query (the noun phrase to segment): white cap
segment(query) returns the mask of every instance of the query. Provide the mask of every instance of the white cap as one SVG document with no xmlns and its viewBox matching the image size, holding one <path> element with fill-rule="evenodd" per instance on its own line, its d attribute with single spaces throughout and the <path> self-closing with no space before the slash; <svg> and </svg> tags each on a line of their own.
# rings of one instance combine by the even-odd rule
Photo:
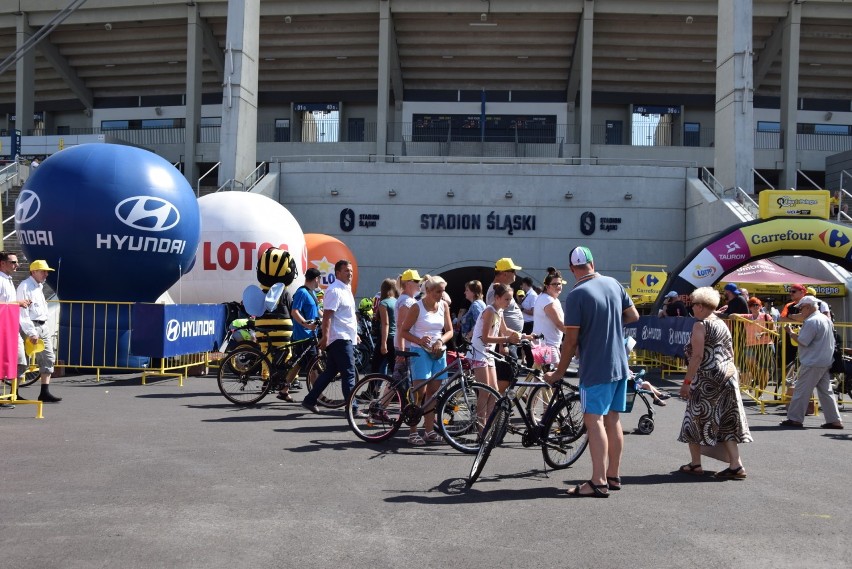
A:
<svg viewBox="0 0 852 569">
<path fill-rule="evenodd" d="M 671 291 L 666 294 L 665 298 L 674 298 L 679 296 L 679 294 L 675 291 Z"/>
<path fill-rule="evenodd" d="M 794 306 L 799 307 L 809 305 L 818 306 L 819 302 L 817 298 L 811 295 L 806 295 Z"/>
</svg>

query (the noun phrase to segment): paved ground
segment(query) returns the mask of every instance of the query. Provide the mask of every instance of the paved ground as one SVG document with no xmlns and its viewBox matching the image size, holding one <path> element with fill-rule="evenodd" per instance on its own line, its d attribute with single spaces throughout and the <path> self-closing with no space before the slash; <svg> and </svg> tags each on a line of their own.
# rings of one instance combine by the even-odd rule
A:
<svg viewBox="0 0 852 569">
<path fill-rule="evenodd" d="M 654 434 L 626 436 L 624 489 L 606 500 L 564 498 L 565 489 L 591 474 L 587 454 L 572 469 L 545 474 L 539 449 L 521 449 L 517 437 L 507 437 L 507 447 L 497 449 L 471 492 L 463 488 L 472 459 L 443 445 L 412 449 L 402 437 L 381 446 L 366 445 L 353 436 L 339 411 L 316 416 L 279 401 L 241 410 L 219 396 L 214 378 L 190 378 L 182 389 L 171 379 L 141 385 L 138 377 L 106 376 L 97 384 L 90 375 L 57 380 L 53 391 L 66 399 L 45 409 L 45 420 L 35 420 L 33 406 L 0 411 L 0 435 L 4 449 L 0 472 L 5 483 L 0 500 L 0 564 L 12 568 L 257 568 L 274 567 L 393 568 L 560 567 L 849 567 L 852 562 L 852 517 L 849 513 L 852 431 L 821 431 L 819 418 L 808 417 L 806 430 L 777 430 L 779 415 L 747 410 L 756 442 L 742 449 L 749 479 L 723 482 L 671 473 L 689 459 L 685 445 L 675 441 L 685 403 L 673 399 L 659 411 Z M 635 429 L 640 413 L 624 415 L 625 432 Z M 707 470 L 722 468 L 708 458 Z M 674 391 L 675 383 L 656 382 Z"/>
</svg>

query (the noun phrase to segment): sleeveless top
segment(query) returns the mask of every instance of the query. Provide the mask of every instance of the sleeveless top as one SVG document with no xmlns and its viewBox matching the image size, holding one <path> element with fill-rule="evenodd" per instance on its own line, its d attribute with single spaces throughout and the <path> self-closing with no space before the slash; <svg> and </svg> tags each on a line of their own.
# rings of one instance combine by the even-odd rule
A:
<svg viewBox="0 0 852 569">
<path fill-rule="evenodd" d="M 499 334 L 502 317 L 502 310 L 498 310 L 489 304 L 480 314 L 474 327 L 471 343 L 475 360 L 487 360 L 493 357 L 485 351 L 486 349 L 495 350 L 495 343 L 485 344 L 482 339 L 483 336 L 495 337 Z M 483 330 L 484 322 L 483 316 L 489 311 L 492 315 L 490 330 L 487 333 Z"/>
<path fill-rule="evenodd" d="M 416 337 L 420 338 L 424 336 L 429 336 L 436 339 L 443 334 L 445 315 L 445 302 L 439 301 L 434 312 L 428 312 L 424 306 L 422 300 L 418 300 L 417 304 L 419 311 L 418 318 L 413 327 L 411 328 L 410 333 Z"/>
</svg>

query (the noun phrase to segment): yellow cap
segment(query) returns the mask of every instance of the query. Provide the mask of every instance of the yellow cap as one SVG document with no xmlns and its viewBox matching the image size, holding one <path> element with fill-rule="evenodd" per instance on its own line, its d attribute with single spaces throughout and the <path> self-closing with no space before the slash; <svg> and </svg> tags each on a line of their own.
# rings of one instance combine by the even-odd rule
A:
<svg viewBox="0 0 852 569">
<path fill-rule="evenodd" d="M 29 271 L 41 270 L 50 271 L 54 271 L 54 268 L 49 267 L 48 263 L 44 260 L 36 260 L 31 262 L 29 266 Z"/>
<path fill-rule="evenodd" d="M 816 296 L 817 294 L 817 292 L 815 288 L 810 286 L 806 288 L 806 293 L 809 295 Z"/>
<path fill-rule="evenodd" d="M 422 279 L 417 270 L 413 269 L 408 269 L 402 273 L 400 278 L 401 282 L 414 281 L 418 282 L 422 280 Z"/>
<path fill-rule="evenodd" d="M 495 271 L 500 272 L 521 270 L 523 267 L 517 266 L 513 263 L 512 258 L 500 258 L 495 264 Z"/>
</svg>

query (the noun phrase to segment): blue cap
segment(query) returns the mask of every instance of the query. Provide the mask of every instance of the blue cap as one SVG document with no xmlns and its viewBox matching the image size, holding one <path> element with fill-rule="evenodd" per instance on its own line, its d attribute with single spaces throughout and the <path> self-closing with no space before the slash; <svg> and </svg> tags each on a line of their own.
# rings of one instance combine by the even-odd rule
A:
<svg viewBox="0 0 852 569">
<path fill-rule="evenodd" d="M 724 290 L 730 291 L 731 292 L 736 295 L 742 294 L 741 293 L 736 284 L 732 283 L 729 283 L 725 285 Z"/>
</svg>

